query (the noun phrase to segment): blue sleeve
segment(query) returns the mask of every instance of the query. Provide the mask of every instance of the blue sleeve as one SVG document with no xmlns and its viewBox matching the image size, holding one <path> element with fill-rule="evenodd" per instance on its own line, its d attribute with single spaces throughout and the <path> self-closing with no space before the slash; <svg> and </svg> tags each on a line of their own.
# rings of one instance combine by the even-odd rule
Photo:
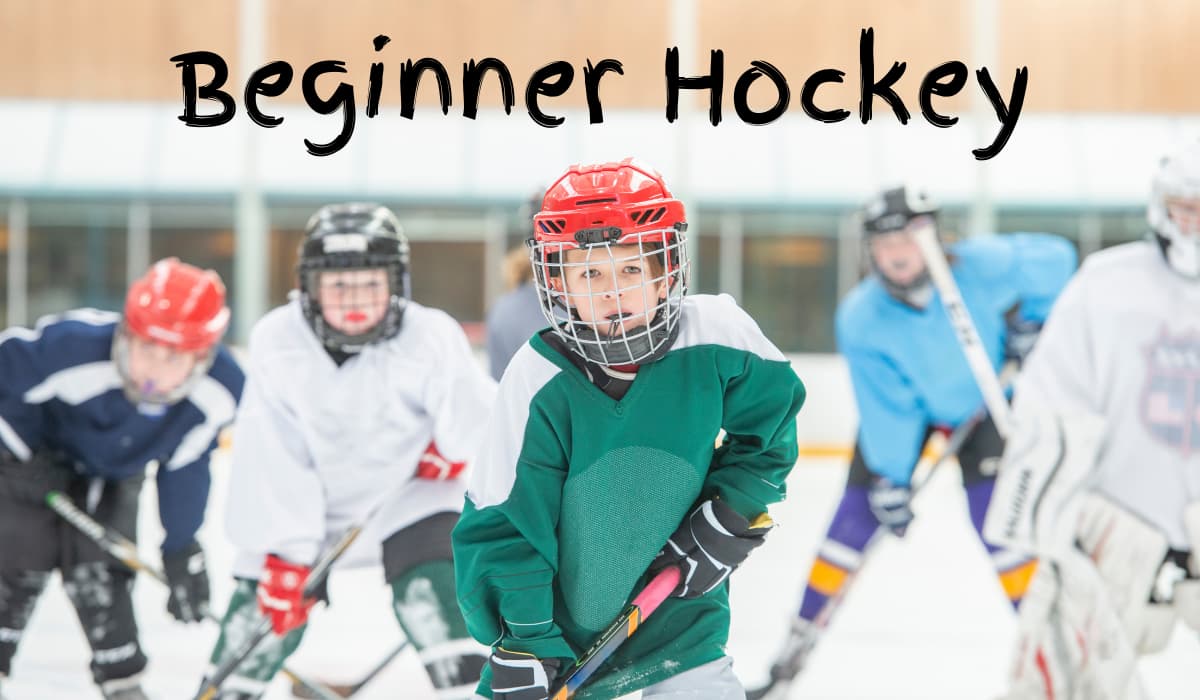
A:
<svg viewBox="0 0 1200 700">
<path fill-rule="evenodd" d="M 210 452 L 218 445 L 215 439 L 209 449 L 199 458 L 183 467 L 172 470 L 161 464 L 156 475 L 160 518 L 166 534 L 161 548 L 164 555 L 182 550 L 191 543 L 203 522 L 211 484 L 210 465 Z"/>
<path fill-rule="evenodd" d="M 14 326 L 0 335 L 0 445 L 24 461 L 40 448 L 43 438 L 43 408 L 39 403 L 26 401 L 27 392 L 61 370 L 88 363 L 109 360 L 112 338 L 118 315 L 92 309 L 79 309 L 39 319 L 34 330 Z"/>
<path fill-rule="evenodd" d="M 203 523 L 211 485 L 210 462 L 211 453 L 219 446 L 220 429 L 230 424 L 234 418 L 233 407 L 229 407 L 229 414 L 205 415 L 204 419 L 215 427 L 215 435 L 207 447 L 197 458 L 182 466 L 170 470 L 166 464 L 160 465 L 156 476 L 159 504 L 159 516 L 165 532 L 162 550 L 166 554 L 181 550 L 190 544 Z M 245 381 L 244 373 L 230 352 L 221 345 L 209 374 L 229 392 L 234 404 L 240 403 Z"/>
<path fill-rule="evenodd" d="M 910 381 L 884 353 L 866 344 L 856 342 L 854 327 L 839 312 L 837 320 L 838 345 L 848 364 L 860 421 L 858 441 L 865 462 L 869 470 L 896 483 L 907 484 L 918 461 L 927 427 L 925 412 L 919 395 Z"/>
<path fill-rule="evenodd" d="M 1044 323 L 1054 302 L 1076 269 L 1078 262 L 1074 246 L 1064 238 L 1048 234 L 1021 233 L 1005 236 L 1013 248 L 1013 268 L 1011 277 L 1020 301 L 1020 317 L 1024 320 Z"/>
<path fill-rule="evenodd" d="M 23 461 L 27 461 L 40 445 L 42 438 L 42 408 L 40 404 L 29 404 L 24 399 L 25 392 L 42 381 L 48 375 L 43 360 L 46 356 L 45 341 L 41 333 L 22 328 L 14 328 L 0 335 L 0 445 Z"/>
</svg>

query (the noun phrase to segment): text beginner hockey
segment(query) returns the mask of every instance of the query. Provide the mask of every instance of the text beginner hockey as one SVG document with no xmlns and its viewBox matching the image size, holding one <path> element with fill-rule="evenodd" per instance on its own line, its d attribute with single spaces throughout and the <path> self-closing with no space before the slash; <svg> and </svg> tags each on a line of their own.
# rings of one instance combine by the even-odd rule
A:
<svg viewBox="0 0 1200 700">
<path fill-rule="evenodd" d="M 180 120 L 190 127 L 218 127 L 232 120 L 237 110 L 234 96 L 222 89 L 228 78 L 228 66 L 222 57 L 210 51 L 192 51 L 169 58 L 180 70 L 184 102 Z M 748 124 L 766 125 L 785 114 L 792 98 L 788 79 L 769 62 L 756 60 L 735 79 L 732 101 L 737 118 Z M 304 70 L 300 82 L 305 103 L 318 114 L 342 113 L 342 129 L 334 139 L 324 144 L 303 140 L 309 152 L 319 157 L 336 153 L 348 143 L 354 131 L 356 112 L 355 87 L 341 81 L 328 97 L 318 94 L 316 80 L 327 73 L 346 73 L 344 61 L 326 60 L 313 63 Z M 905 72 L 907 63 L 895 61 L 883 76 L 876 79 L 873 28 L 861 31 L 859 48 L 860 96 L 857 112 L 863 125 L 872 119 L 874 98 L 882 98 L 902 125 L 909 123 L 910 113 L 902 97 L 892 88 Z M 669 48 L 665 60 L 666 120 L 676 122 L 681 90 L 709 91 L 709 120 L 714 127 L 721 123 L 726 70 L 722 50 L 711 50 L 709 73 L 694 76 L 680 75 L 678 48 Z M 1028 82 L 1028 67 L 1017 68 L 1007 101 L 984 66 L 976 70 L 976 81 L 996 113 L 1000 126 L 991 144 L 972 151 L 977 160 L 987 160 L 999 154 L 1011 136 L 1019 119 Z M 549 129 L 563 124 L 566 118 L 548 113 L 544 99 L 562 96 L 573 86 L 576 69 L 567 61 L 555 61 L 535 70 L 526 83 L 524 97 L 529 118 Z M 272 61 L 252 72 L 243 91 L 246 112 L 256 124 L 269 129 L 282 123 L 284 118 L 266 113 L 259 97 L 277 97 L 287 91 L 293 81 L 294 69 L 285 61 Z M 948 61 L 926 72 L 916 96 L 922 116 L 938 128 L 952 127 L 959 119 L 936 111 L 932 98 L 954 96 L 966 86 L 969 70 L 962 61 Z M 502 61 L 491 57 L 462 64 L 462 117 L 476 119 L 480 90 L 487 73 L 493 73 L 500 86 L 504 111 L 510 115 L 516 99 L 511 72 Z M 412 120 L 418 84 L 427 71 L 436 79 L 442 113 L 447 115 L 454 100 L 449 73 L 439 60 L 427 57 L 414 61 L 409 59 L 399 66 L 400 116 Z M 802 83 L 800 102 L 806 116 L 830 124 L 850 118 L 850 110 L 817 106 L 818 91 L 825 83 L 842 83 L 846 72 L 833 67 L 812 72 Z M 582 73 L 591 125 L 604 122 L 599 83 L 610 73 L 625 75 L 621 62 L 607 57 L 594 65 L 588 59 Z M 384 79 L 384 63 L 372 62 L 367 85 L 366 118 L 377 117 Z M 748 97 L 752 84 L 765 76 L 777 96 L 774 105 L 762 112 L 750 107 Z M 213 114 L 198 114 L 198 100 L 214 100 L 222 108 Z M 198 65 L 210 67 L 214 75 L 207 84 L 197 85 Z M 381 35 L 374 38 L 374 50 L 379 53 L 391 39 Z"/>
</svg>

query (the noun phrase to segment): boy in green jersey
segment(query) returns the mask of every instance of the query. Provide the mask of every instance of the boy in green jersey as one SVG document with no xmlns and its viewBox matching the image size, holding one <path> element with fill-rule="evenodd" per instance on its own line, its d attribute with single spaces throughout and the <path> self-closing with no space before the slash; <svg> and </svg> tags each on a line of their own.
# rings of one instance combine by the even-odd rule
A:
<svg viewBox="0 0 1200 700">
<path fill-rule="evenodd" d="M 575 697 L 610 699 L 642 689 L 643 697 L 744 698 L 725 649 L 729 628 L 728 576 L 764 538 L 771 525 L 765 509 L 785 496 L 785 480 L 797 458 L 795 418 L 806 392 L 786 359 L 729 296 L 686 296 L 687 251 L 684 208 L 653 169 L 628 161 L 570 168 L 546 192 L 530 244 L 535 281 L 550 328 L 533 336 L 515 355 L 502 379 L 494 411 L 469 486 L 463 515 L 452 535 L 459 602 L 473 636 L 493 649 L 477 693 L 493 700 L 544 700 L 557 679 L 659 569 L 677 565 L 683 573 L 678 588 Z"/>
</svg>

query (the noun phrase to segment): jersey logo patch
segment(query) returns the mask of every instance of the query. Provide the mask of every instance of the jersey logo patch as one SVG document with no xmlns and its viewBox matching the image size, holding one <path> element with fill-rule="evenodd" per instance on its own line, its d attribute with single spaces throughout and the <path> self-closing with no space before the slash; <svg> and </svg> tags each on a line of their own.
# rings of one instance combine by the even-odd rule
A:
<svg viewBox="0 0 1200 700">
<path fill-rule="evenodd" d="M 1200 451 L 1200 338 L 1193 334 L 1172 337 L 1164 327 L 1157 339 L 1146 349 L 1147 373 L 1142 395 L 1140 411 L 1143 422 L 1150 434 L 1173 449 L 1178 449 L 1185 458 Z"/>
</svg>

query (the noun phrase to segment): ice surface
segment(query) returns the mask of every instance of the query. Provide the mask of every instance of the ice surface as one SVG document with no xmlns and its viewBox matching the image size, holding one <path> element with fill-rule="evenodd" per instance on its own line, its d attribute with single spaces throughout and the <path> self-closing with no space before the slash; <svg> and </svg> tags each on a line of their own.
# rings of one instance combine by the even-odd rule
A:
<svg viewBox="0 0 1200 700">
<path fill-rule="evenodd" d="M 917 518 L 904 540 L 888 540 L 876 550 L 792 693 L 793 698 L 828 700 L 990 700 L 1000 694 L 1015 620 L 969 523 L 956 468 L 942 469 L 916 503 Z M 797 466 L 789 482 L 789 499 L 773 511 L 779 527 L 733 578 L 733 628 L 729 649 L 743 682 L 754 685 L 765 678 L 767 667 L 796 609 L 809 564 L 835 506 L 845 475 L 845 467 L 830 461 L 805 461 Z M 378 567 L 336 572 L 331 582 L 332 608 L 315 612 L 303 645 L 287 664 L 293 669 L 334 682 L 352 682 L 403 639 L 390 609 L 390 595 Z M 57 577 L 40 602 L 3 691 L 7 700 L 87 699 L 100 697 L 89 680 L 87 646 Z M 195 692 L 217 632 L 212 624 L 185 626 L 174 622 L 165 612 L 166 590 L 144 577 L 134 589 L 143 643 L 151 659 L 144 686 L 154 700 L 187 699 Z M 1181 625 L 1166 652 L 1141 661 L 1147 688 L 1156 700 L 1195 699 L 1200 665 L 1200 640 Z M 232 589 L 228 573 L 232 553 L 224 543 L 221 514 L 228 464 L 222 456 L 214 460 L 213 497 L 201 539 L 209 553 L 215 600 L 223 606 Z M 434 697 L 414 653 L 409 649 L 357 697 L 363 700 Z M 143 556 L 155 559 L 160 533 L 152 486 L 143 494 L 141 531 Z M 280 677 L 272 683 L 267 700 L 291 698 L 289 683 Z"/>
</svg>

